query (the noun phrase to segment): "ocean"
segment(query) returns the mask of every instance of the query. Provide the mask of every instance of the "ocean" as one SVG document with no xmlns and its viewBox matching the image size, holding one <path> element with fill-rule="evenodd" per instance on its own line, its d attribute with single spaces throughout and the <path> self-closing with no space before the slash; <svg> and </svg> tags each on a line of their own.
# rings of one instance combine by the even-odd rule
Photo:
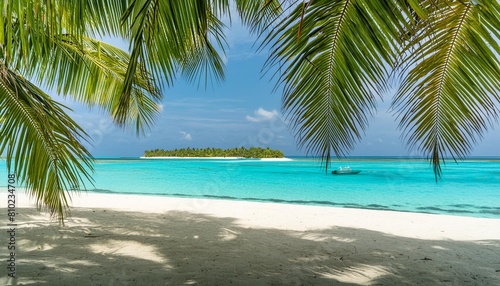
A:
<svg viewBox="0 0 500 286">
<path fill-rule="evenodd" d="M 470 159 L 456 163 L 451 160 L 444 165 L 442 179 L 436 183 L 430 162 L 419 159 L 393 158 L 357 158 L 334 160 L 327 172 L 325 167 L 318 159 L 294 158 L 289 161 L 269 161 L 253 159 L 164 159 L 112 158 L 110 159 L 97 159 L 95 166 L 94 186 L 89 186 L 88 191 L 95 192 L 126 194 L 136 194 L 254 201 L 299 204 L 428 213 L 490 218 L 500 218 L 500 159 Z M 340 166 L 349 166 L 362 172 L 355 175 L 332 175 L 331 170 Z M 5 174 L 5 179 L 0 181 L 0 187 L 5 188 L 7 183 L 5 161 L 0 161 L 0 174 Z"/>
</svg>

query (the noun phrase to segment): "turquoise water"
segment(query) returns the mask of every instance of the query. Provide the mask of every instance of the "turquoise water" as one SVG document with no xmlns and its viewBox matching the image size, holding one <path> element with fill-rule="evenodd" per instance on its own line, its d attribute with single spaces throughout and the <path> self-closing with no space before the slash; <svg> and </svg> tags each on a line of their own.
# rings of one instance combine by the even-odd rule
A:
<svg viewBox="0 0 500 286">
<path fill-rule="evenodd" d="M 451 161 L 443 167 L 443 180 L 436 183 L 431 167 L 427 161 L 412 159 L 355 159 L 332 162 L 332 168 L 336 168 L 340 165 L 362 170 L 361 174 L 348 176 L 332 175 L 330 170 L 326 173 L 319 160 L 303 159 L 275 162 L 255 160 L 200 160 L 98 159 L 95 168 L 95 188 L 91 191 L 113 193 L 126 193 L 228 199 L 331 206 L 432 213 L 483 217 L 500 218 L 500 160 L 467 160 L 457 164 Z M 5 169 L 5 162 L 0 162 L 0 168 Z"/>
</svg>

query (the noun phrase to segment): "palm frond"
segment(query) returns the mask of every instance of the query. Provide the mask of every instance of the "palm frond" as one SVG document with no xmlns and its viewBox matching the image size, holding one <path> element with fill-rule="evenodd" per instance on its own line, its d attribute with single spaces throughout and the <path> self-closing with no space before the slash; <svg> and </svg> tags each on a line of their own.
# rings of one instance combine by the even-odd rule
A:
<svg viewBox="0 0 500 286">
<path fill-rule="evenodd" d="M 179 60 L 181 73 L 188 81 L 193 82 L 198 81 L 198 85 L 203 82 L 206 87 L 208 83 L 218 83 L 224 80 L 224 64 L 223 59 L 219 53 L 225 53 L 226 42 L 223 30 L 225 27 L 224 23 L 215 15 L 217 11 L 213 11 L 213 7 L 207 6 L 201 6 L 198 8 L 203 15 L 203 23 L 201 20 L 199 24 L 199 32 L 195 32 L 190 36 L 194 39 L 187 40 L 193 43 L 185 46 L 187 49 Z"/>
<path fill-rule="evenodd" d="M 178 72 L 184 72 L 190 80 L 197 74 L 213 73 L 215 79 L 223 79 L 223 66 L 221 58 L 216 50 L 224 51 L 223 46 L 213 47 L 208 35 L 215 38 L 215 43 L 224 43 L 223 34 L 221 30 L 222 25 L 213 14 L 211 8 L 206 1 L 170 1 L 148 0 L 138 0 L 132 2 L 122 18 L 122 23 L 131 22 L 130 31 L 131 58 L 125 79 L 124 94 L 128 95 L 137 67 L 141 70 L 151 70 L 154 78 L 170 85 Z M 137 65 L 140 61 L 143 65 Z"/>
<path fill-rule="evenodd" d="M 376 98 L 385 86 L 389 65 L 396 57 L 399 32 L 405 24 L 405 14 L 397 8 L 397 1 L 348 1 L 317 0 L 300 4 L 279 24 L 267 39 L 267 43 L 273 43 L 271 57 L 267 64 L 268 68 L 277 67 L 282 72 L 278 83 L 284 85 L 283 107 L 290 119 L 300 146 L 305 148 L 307 152 L 322 156 L 328 164 L 331 153 L 337 156 L 343 156 L 353 148 L 367 126 L 367 122 L 375 107 Z"/>
<path fill-rule="evenodd" d="M 130 29 L 131 21 L 124 21 L 122 17 L 123 15 L 134 1 L 135 0 L 108 0 L 104 1 L 82 0 L 77 3 L 82 6 L 81 9 L 82 12 L 78 13 L 70 8 L 69 12 L 80 17 L 79 18 L 73 17 L 76 19 L 66 24 L 71 27 L 74 22 L 78 21 L 86 23 L 85 30 L 83 35 L 95 38 L 101 38 L 105 36 L 116 37 L 123 39 L 129 39 L 130 35 Z M 68 4 L 64 7 L 70 7 L 75 4 L 73 0 L 66 0 L 63 2 Z M 70 34 L 77 35 L 74 33 L 68 33 Z"/>
<path fill-rule="evenodd" d="M 278 18 L 283 13 L 283 9 L 282 5 L 280 1 L 272 0 L 236 0 L 236 7 L 242 21 L 253 33 L 260 34 L 270 27 Z"/>
<path fill-rule="evenodd" d="M 68 34 L 76 36 L 115 36 L 126 38 L 130 35 L 128 23 L 121 23 L 121 18 L 133 0 L 125 0 L 92 1 L 84 0 L 80 1 L 66 0 L 0 0 L 0 7 L 2 7 L 2 17 L 0 21 L 0 41 L 4 46 L 7 60 L 12 54 L 12 50 L 21 43 L 21 51 L 25 58 L 30 53 L 42 54 L 54 42 L 49 39 L 64 34 Z"/>
<path fill-rule="evenodd" d="M 181 1 L 137 0 L 132 2 L 122 18 L 122 23 L 130 23 L 130 43 L 132 54 L 125 82 L 125 94 L 134 75 L 131 71 L 137 67 L 144 68 L 153 72 L 154 78 L 161 79 L 169 86 L 178 73 L 184 76 L 191 82 L 198 80 L 198 84 L 202 81 L 205 86 L 210 83 L 217 83 L 224 79 L 224 64 L 221 55 L 225 53 L 226 43 L 223 31 L 225 26 L 221 20 L 222 16 L 229 14 L 229 1 L 225 0 L 201 1 Z M 280 12 L 280 5 L 278 0 L 237 0 L 236 5 L 243 22 L 256 31 L 260 31 L 271 23 Z M 144 66 L 137 66 L 138 61 L 144 62 Z"/>
<path fill-rule="evenodd" d="M 500 48 L 499 43 L 500 11 L 498 1 L 422 1 L 422 7 L 428 16 L 422 21 L 402 51 L 403 61 L 399 68 L 402 73 L 403 80 L 393 105 L 401 118 L 400 127 L 404 130 L 406 140 L 411 148 L 416 148 L 431 160 L 437 180 L 441 175 L 441 163 L 449 156 L 455 159 L 461 159 L 468 155 L 487 128 L 497 121 L 500 103 Z"/>
<path fill-rule="evenodd" d="M 92 162 L 90 153 L 81 145 L 80 141 L 89 139 L 85 133 L 64 111 L 64 107 L 54 101 L 46 94 L 18 74 L 7 69 L 4 64 L 0 64 L 0 117 L 2 121 L 0 128 L 0 152 L 6 154 L 9 172 L 14 172 L 19 179 L 19 183 L 27 188 L 28 193 L 35 198 L 38 208 L 47 207 L 62 223 L 68 203 L 68 191 L 85 189 L 85 182 L 91 182 Z"/>
<path fill-rule="evenodd" d="M 18 24 L 12 26 L 10 30 L 10 41 L 13 45 L 10 50 L 4 50 L 6 55 L 10 55 L 5 62 L 9 68 L 13 68 L 39 84 L 51 88 L 55 88 L 61 94 L 72 97 L 91 106 L 97 106 L 109 113 L 117 124 L 127 126 L 134 126 L 137 133 L 142 133 L 153 123 L 159 112 L 159 107 L 158 103 L 162 97 L 156 84 L 153 80 L 152 76 L 147 70 L 137 68 L 128 94 L 121 93 L 125 84 L 124 79 L 129 67 L 130 55 L 119 49 L 100 41 L 95 40 L 82 34 L 61 33 L 57 34 L 52 31 L 61 31 L 60 26 L 64 24 L 69 25 L 78 16 L 81 21 L 88 21 L 92 23 L 97 20 L 90 16 L 80 15 L 79 8 L 88 13 L 94 9 L 101 7 L 116 13 L 124 11 L 125 7 L 118 5 L 113 9 L 114 5 L 101 5 L 86 2 L 84 7 L 73 9 L 67 1 L 46 1 L 42 3 L 35 1 L 34 6 L 24 6 L 10 15 L 24 14 L 28 15 L 37 11 L 37 7 L 41 7 L 41 17 L 32 23 L 42 28 L 30 32 L 30 37 L 25 37 L 27 26 Z M 113 32 L 119 28 L 114 27 L 103 27 L 104 31 Z M 53 13 L 57 13 L 56 21 L 50 20 L 47 16 Z M 38 44 L 35 40 L 44 40 L 43 45 Z M 51 12 L 51 7 L 58 7 L 55 11 Z M 84 26 L 76 32 L 84 32 Z M 115 0 L 109 3 L 117 4 Z M 69 6 L 71 11 L 66 11 Z M 29 50 L 28 54 L 23 52 Z"/>
<path fill-rule="evenodd" d="M 136 72 L 130 95 L 126 100 L 122 100 L 121 92 L 130 57 L 126 52 L 86 36 L 90 17 L 81 16 L 84 10 L 88 12 L 87 8 L 78 6 L 84 1 L 78 2 L 76 8 L 74 1 L 20 1 L 16 2 L 2 3 L 3 26 L 0 32 L 1 44 L 0 62 L 1 66 L 0 93 L 1 132 L 0 151 L 6 153 L 8 166 L 18 175 L 19 181 L 35 199 L 38 207 L 45 206 L 63 222 L 69 195 L 68 191 L 84 189 L 87 184 L 91 182 L 92 160 L 89 153 L 79 142 L 89 139 L 84 131 L 65 113 L 64 108 L 32 84 L 29 80 L 74 98 L 91 106 L 97 106 L 110 113 L 117 123 L 133 126 L 138 133 L 143 132 L 154 120 L 159 111 L 161 96 L 149 73 L 144 70 Z M 76 19 L 88 24 L 70 27 Z"/>
<path fill-rule="evenodd" d="M 72 97 L 92 107 L 96 106 L 108 112 L 116 123 L 126 126 L 133 126 L 137 134 L 143 133 L 152 125 L 160 112 L 159 103 L 163 97 L 153 81 L 150 74 L 146 71 L 137 70 L 130 96 L 123 95 L 122 91 L 130 57 L 127 53 L 115 47 L 94 39 L 83 37 L 79 40 L 71 35 L 62 35 L 55 38 L 56 46 L 48 52 L 51 56 L 38 59 L 35 56 L 27 74 L 36 73 L 32 76 L 37 76 L 38 82 L 50 88 L 55 88 L 61 94 Z"/>
</svg>

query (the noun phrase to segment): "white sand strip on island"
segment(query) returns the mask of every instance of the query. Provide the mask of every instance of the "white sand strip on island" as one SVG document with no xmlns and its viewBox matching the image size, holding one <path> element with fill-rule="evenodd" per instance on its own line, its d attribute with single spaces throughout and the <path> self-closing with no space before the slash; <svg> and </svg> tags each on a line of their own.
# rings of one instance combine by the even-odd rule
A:
<svg viewBox="0 0 500 286">
<path fill-rule="evenodd" d="M 326 207 L 253 202 L 88 193 L 73 196 L 71 216 L 62 227 L 34 209 L 29 200 L 18 192 L 18 208 L 16 242 L 19 247 L 16 256 L 19 262 L 16 281 L 10 281 L 5 277 L 0 278 L 0 285 L 40 284 L 55 285 L 317 285 L 500 285 L 500 219 L 491 219 Z"/>
<path fill-rule="evenodd" d="M 283 158 L 262 158 L 259 160 L 264 161 L 293 161 L 293 159 L 285 157 Z"/>
</svg>

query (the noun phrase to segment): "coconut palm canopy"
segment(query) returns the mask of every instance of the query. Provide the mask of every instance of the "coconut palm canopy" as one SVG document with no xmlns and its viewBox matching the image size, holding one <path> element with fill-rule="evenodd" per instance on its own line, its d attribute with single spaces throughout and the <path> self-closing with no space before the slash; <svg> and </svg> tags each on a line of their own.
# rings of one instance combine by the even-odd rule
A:
<svg viewBox="0 0 500 286">
<path fill-rule="evenodd" d="M 66 114 L 67 108 L 52 99 L 43 89 L 52 90 L 110 114 L 116 124 L 131 127 L 140 135 L 156 120 L 164 88 L 173 84 L 179 75 L 193 81 L 216 82 L 224 79 L 223 57 L 225 45 L 223 20 L 235 6 L 239 18 L 254 32 L 260 33 L 271 54 L 266 66 L 276 73 L 277 84 L 283 87 L 283 110 L 289 117 L 298 142 L 307 152 L 321 156 L 328 162 L 331 156 L 344 156 L 361 137 L 376 107 L 375 101 L 394 81 L 399 89 L 393 100 L 393 107 L 407 144 L 431 159 L 437 179 L 441 173 L 440 165 L 444 157 L 464 158 L 484 132 L 497 121 L 500 97 L 499 31 L 500 11 L 498 1 L 404 0 L 354 0 L 348 1 L 318 0 L 303 2 L 263 0 L 207 1 L 140 0 L 119 1 L 18 0 L 1 2 L 0 33 L 0 151 L 7 156 L 7 165 L 41 207 L 45 206 L 62 220 L 69 190 L 84 189 L 92 174 L 92 158 L 81 143 L 90 137 Z M 104 36 L 119 37 L 131 43 L 129 53 L 98 40 Z"/>
<path fill-rule="evenodd" d="M 6 156 L 8 170 L 17 175 L 19 184 L 25 186 L 29 194 L 35 198 L 39 207 L 45 207 L 62 220 L 67 202 L 68 191 L 85 189 L 92 177 L 92 156 L 81 143 L 90 137 L 67 115 L 67 109 L 49 96 L 40 87 L 51 90 L 109 114 L 117 125 L 131 127 L 139 134 L 145 131 L 154 121 L 160 110 L 159 105 L 162 98 L 161 88 L 172 84 L 175 78 L 180 75 L 194 81 L 198 79 L 219 81 L 224 77 L 222 54 L 225 49 L 222 18 L 227 17 L 230 10 L 229 1 L 165 1 L 153 0 L 121 1 L 18 0 L 14 1 L 1 1 L 0 34 L 0 152 Z M 279 4 L 274 1 L 255 1 L 239 0 L 233 2 L 242 21 L 257 32 L 279 11 Z M 130 44 L 131 54 L 98 40 L 106 36 L 126 39 Z"/>
</svg>

